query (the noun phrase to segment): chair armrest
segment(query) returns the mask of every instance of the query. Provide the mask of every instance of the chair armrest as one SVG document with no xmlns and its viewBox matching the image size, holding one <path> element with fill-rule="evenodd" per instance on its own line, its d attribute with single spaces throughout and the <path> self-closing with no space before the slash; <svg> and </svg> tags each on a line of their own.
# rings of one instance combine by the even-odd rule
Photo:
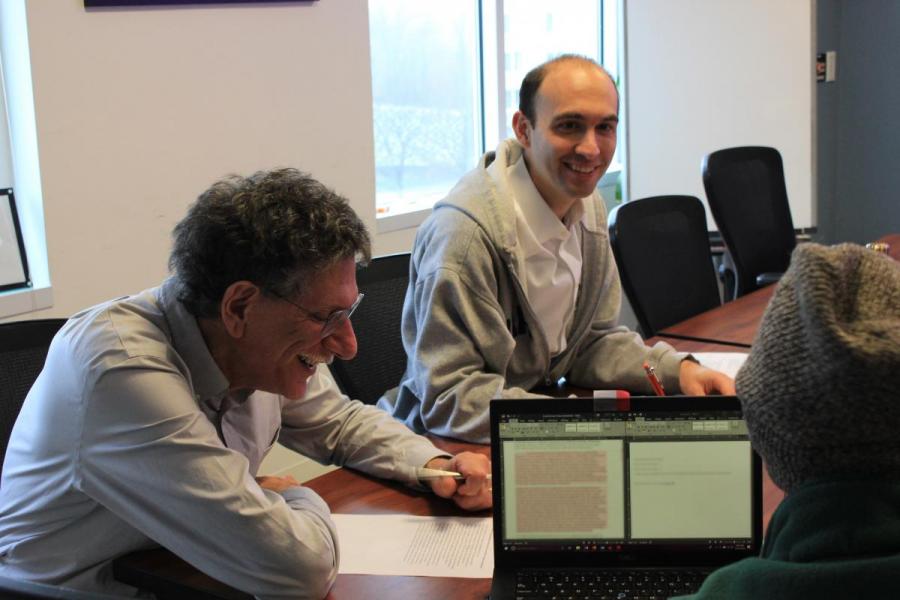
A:
<svg viewBox="0 0 900 600">
<path fill-rule="evenodd" d="M 727 266 L 724 262 L 719 265 L 718 272 L 719 279 L 722 283 L 722 290 L 725 303 L 726 302 L 736 299 L 736 274 L 734 268 Z"/>
<path fill-rule="evenodd" d="M 757 275 L 756 280 L 756 284 L 761 287 L 778 282 L 784 273 L 776 272 L 768 272 L 766 273 L 762 273 Z"/>
</svg>

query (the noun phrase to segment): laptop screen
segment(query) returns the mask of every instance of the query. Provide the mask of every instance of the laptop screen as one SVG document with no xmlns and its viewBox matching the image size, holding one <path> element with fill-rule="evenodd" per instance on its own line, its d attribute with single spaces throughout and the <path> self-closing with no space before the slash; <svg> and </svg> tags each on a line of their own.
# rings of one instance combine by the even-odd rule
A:
<svg viewBox="0 0 900 600">
<path fill-rule="evenodd" d="M 587 399 L 500 401 L 491 402 L 494 473 L 495 549 L 525 559 L 529 553 L 563 553 L 597 558 L 678 557 L 709 563 L 723 562 L 758 551 L 761 511 L 761 468 L 750 443 L 736 398 L 666 398 L 632 398 L 629 402 Z"/>
</svg>

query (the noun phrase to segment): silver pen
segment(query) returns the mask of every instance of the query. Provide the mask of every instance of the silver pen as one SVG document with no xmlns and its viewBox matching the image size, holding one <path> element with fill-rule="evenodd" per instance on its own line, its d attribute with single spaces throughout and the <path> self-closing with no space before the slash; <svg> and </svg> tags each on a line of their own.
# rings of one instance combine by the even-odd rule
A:
<svg viewBox="0 0 900 600">
<path fill-rule="evenodd" d="M 417 478 L 420 480 L 427 480 L 436 479 L 444 477 L 451 477 L 461 482 L 467 478 L 458 472 L 435 469 L 425 467 L 421 467 L 417 469 Z M 486 476 L 486 480 L 491 480 L 491 473 Z"/>
</svg>

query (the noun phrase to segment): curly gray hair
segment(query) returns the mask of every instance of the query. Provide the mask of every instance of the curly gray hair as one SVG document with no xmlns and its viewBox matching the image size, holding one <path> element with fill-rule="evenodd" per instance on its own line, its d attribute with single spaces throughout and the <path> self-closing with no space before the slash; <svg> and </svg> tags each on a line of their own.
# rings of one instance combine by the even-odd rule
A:
<svg viewBox="0 0 900 600">
<path fill-rule="evenodd" d="M 217 317 L 222 295 L 231 283 L 243 280 L 251 281 L 264 290 L 287 298 L 302 292 L 309 277 L 349 257 L 365 264 L 371 259 L 371 241 L 365 226 L 349 205 L 347 200 L 308 175 L 295 169 L 286 168 L 259 172 L 247 177 L 232 175 L 217 182 L 199 196 L 173 231 L 174 243 L 168 266 L 175 276 L 178 298 L 196 317 Z"/>
</svg>

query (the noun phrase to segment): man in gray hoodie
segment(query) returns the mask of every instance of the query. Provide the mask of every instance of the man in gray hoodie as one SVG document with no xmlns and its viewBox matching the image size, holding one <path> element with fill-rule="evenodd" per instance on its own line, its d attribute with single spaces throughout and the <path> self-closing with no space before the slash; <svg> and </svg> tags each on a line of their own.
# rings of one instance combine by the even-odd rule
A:
<svg viewBox="0 0 900 600">
<path fill-rule="evenodd" d="M 528 397 L 533 386 L 551 384 L 564 375 L 571 384 L 591 388 L 620 388 L 642 393 L 653 393 L 642 366 L 645 361 L 653 366 L 669 393 L 735 393 L 732 379 L 699 365 L 663 343 L 648 348 L 637 334 L 617 325 L 622 293 L 608 238 L 605 206 L 595 188 L 615 153 L 619 96 L 611 77 L 591 59 L 567 54 L 533 69 L 522 82 L 519 111 L 512 117 L 516 139 L 506 140 L 482 158 L 478 167 L 464 176 L 419 228 L 411 258 L 410 283 L 404 303 L 402 331 L 409 362 L 399 387 L 387 392 L 378 404 L 414 429 L 481 443 L 489 442 L 488 402 L 493 397 Z"/>
</svg>

